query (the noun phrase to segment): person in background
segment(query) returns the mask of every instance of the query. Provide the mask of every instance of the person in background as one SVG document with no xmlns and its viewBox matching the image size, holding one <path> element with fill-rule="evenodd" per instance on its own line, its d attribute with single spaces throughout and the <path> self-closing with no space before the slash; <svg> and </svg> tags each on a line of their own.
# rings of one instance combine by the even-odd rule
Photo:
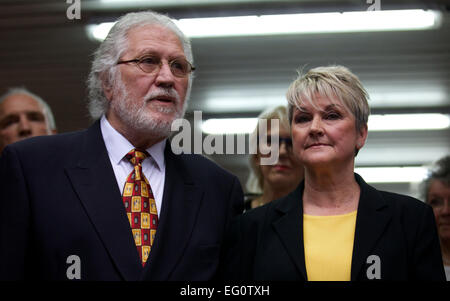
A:
<svg viewBox="0 0 450 301">
<path fill-rule="evenodd" d="M 0 97 L 0 154 L 5 146 L 10 144 L 30 137 L 55 134 L 57 132 L 54 117 L 48 104 L 40 97 L 23 88 L 11 88 L 9 91 Z"/>
<path fill-rule="evenodd" d="M 174 154 L 168 141 L 173 120 L 183 117 L 187 104 L 192 81 L 193 57 L 190 41 L 168 16 L 149 11 L 125 14 L 114 25 L 95 53 L 88 81 L 89 99 L 89 111 L 94 122 L 88 129 L 70 133 L 32 138 L 7 146 L 0 159 L 0 280 L 106 280 L 110 281 L 127 280 L 189 281 L 212 280 L 216 275 L 224 236 L 233 217 L 243 211 L 243 193 L 238 178 L 202 156 L 194 154 Z"/>
<path fill-rule="evenodd" d="M 436 220 L 440 242 L 443 260 L 447 281 L 450 281 L 450 154 L 437 161 L 431 169 L 429 174 L 423 185 L 423 195 L 425 200 L 433 209 Z"/>
<path fill-rule="evenodd" d="M 257 196 L 246 201 L 245 206 L 247 210 L 258 207 L 276 199 L 283 197 L 295 189 L 303 178 L 303 166 L 293 154 L 292 149 L 292 140 L 290 134 L 290 127 L 287 114 L 287 110 L 285 106 L 276 106 L 278 107 L 267 109 L 258 116 L 258 123 L 267 121 L 267 134 L 259 133 L 257 125 L 252 136 L 255 140 L 259 135 L 265 135 L 268 147 L 272 141 L 271 128 L 271 120 L 279 120 L 279 157 L 277 162 L 272 165 L 261 165 L 261 157 L 264 156 L 260 151 L 260 145 L 256 154 L 252 154 L 249 159 L 250 167 L 250 174 L 246 186 L 248 192 Z"/>
<path fill-rule="evenodd" d="M 369 113 L 368 96 L 357 76 L 344 66 L 328 66 L 315 68 L 300 76 L 290 85 L 287 94 L 293 151 L 305 168 L 304 181 L 289 195 L 247 212 L 235 219 L 226 241 L 227 251 L 224 256 L 222 278 L 232 280 L 277 281 L 334 281 L 403 280 L 446 281 L 435 220 L 431 206 L 409 196 L 380 191 L 369 185 L 354 170 L 355 157 L 365 144 L 368 132 L 368 119 Z"/>
</svg>

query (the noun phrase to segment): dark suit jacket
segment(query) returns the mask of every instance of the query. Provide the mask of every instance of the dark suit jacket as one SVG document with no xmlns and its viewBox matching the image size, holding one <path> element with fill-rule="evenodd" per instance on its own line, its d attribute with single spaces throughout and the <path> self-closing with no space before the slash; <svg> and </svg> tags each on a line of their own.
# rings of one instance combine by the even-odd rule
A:
<svg viewBox="0 0 450 301">
<path fill-rule="evenodd" d="M 85 131 L 59 135 L 33 138 L 8 146 L 4 151 L 0 160 L 0 279 L 67 279 L 66 271 L 74 262 L 66 259 L 72 254 L 80 258 L 81 280 L 210 280 L 216 273 L 224 235 L 232 217 L 240 213 L 243 205 L 243 194 L 238 179 L 205 158 L 197 155 L 174 155 L 168 143 L 165 150 L 166 172 L 164 195 L 156 237 L 146 267 L 142 268 L 125 211 L 121 196 L 100 130 L 99 121 Z"/>
<path fill-rule="evenodd" d="M 354 175 L 361 188 L 361 192 L 357 215 L 351 270 L 351 281 L 361 281 L 373 278 L 374 268 L 378 266 L 378 270 L 381 280 L 445 280 L 440 248 L 434 216 L 431 207 L 413 198 L 397 194 L 377 190 L 365 183 L 359 175 Z M 308 279 L 305 265 L 303 235 L 303 209 L 302 198 L 304 186 L 303 181 L 296 190 L 287 196 L 272 202 L 262 207 L 251 210 L 236 218 L 227 241 L 227 251 L 222 269 L 223 277 L 230 280 L 257 280 L 304 281 Z M 378 256 L 377 264 L 372 260 L 371 255 Z"/>
</svg>

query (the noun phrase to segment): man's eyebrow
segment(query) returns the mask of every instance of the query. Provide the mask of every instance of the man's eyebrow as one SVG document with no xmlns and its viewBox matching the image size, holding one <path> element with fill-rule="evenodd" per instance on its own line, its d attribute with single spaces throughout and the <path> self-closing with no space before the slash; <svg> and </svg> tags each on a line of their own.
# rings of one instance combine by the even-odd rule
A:
<svg viewBox="0 0 450 301">
<path fill-rule="evenodd" d="M 4 125 L 10 121 L 19 120 L 19 118 L 18 114 L 14 113 L 10 113 L 2 117 L 0 117 L 0 128 L 3 128 Z"/>
<path fill-rule="evenodd" d="M 25 114 L 26 114 L 28 118 L 29 116 L 42 118 L 42 120 L 45 120 L 45 114 L 43 112 L 39 111 L 26 111 Z"/>
<path fill-rule="evenodd" d="M 135 56 L 135 58 L 142 58 L 147 56 L 151 56 L 160 57 L 160 54 L 156 51 L 152 49 L 140 49 L 142 50 L 138 50 Z M 169 58 L 170 60 L 177 59 L 187 59 L 184 53 L 180 53 L 178 54 L 170 55 Z"/>
<path fill-rule="evenodd" d="M 30 115 L 30 114 L 34 115 L 38 115 L 46 117 L 44 116 L 46 115 L 42 112 L 37 110 L 27 110 L 25 111 L 9 113 L 8 114 L 3 116 L 4 117 L 0 117 L 0 121 L 9 118 L 13 117 L 17 117 L 21 114 L 23 114 Z"/>
<path fill-rule="evenodd" d="M 16 113 L 7 113 L 9 114 L 2 116 L 4 117 L 0 117 L 0 121 L 3 120 L 8 119 L 6 118 L 16 117 L 20 114 Z"/>
</svg>

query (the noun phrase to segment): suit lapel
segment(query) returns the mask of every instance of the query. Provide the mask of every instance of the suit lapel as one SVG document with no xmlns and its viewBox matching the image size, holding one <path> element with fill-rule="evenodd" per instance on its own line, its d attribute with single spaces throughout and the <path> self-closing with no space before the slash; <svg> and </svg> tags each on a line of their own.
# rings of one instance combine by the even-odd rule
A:
<svg viewBox="0 0 450 301">
<path fill-rule="evenodd" d="M 375 255 L 370 253 L 378 240 L 383 233 L 391 218 L 391 213 L 387 203 L 382 197 L 377 190 L 365 183 L 359 175 L 355 174 L 356 179 L 361 188 L 361 193 L 358 210 L 355 233 L 351 272 L 351 281 L 357 280 L 362 268 L 365 264 L 368 256 Z M 280 217 L 272 223 L 275 230 L 294 264 L 306 281 L 307 277 L 304 254 L 303 227 L 303 205 L 302 198 L 304 186 L 303 181 L 296 190 L 290 194 L 277 206 L 276 210 Z"/>
<path fill-rule="evenodd" d="M 81 148 L 80 158 L 76 167 L 66 167 L 66 172 L 82 204 L 112 260 L 125 280 L 137 280 L 142 272 L 142 268 L 140 261 L 131 233 L 129 222 L 127 218 L 115 177 L 100 130 L 100 123 L 96 122 L 88 130 Z"/>
<path fill-rule="evenodd" d="M 382 197 L 377 190 L 365 183 L 363 179 L 357 174 L 354 175 L 361 188 L 361 193 L 358 208 L 355 233 L 353 253 L 352 257 L 351 278 L 352 281 L 358 280 L 362 268 L 365 264 L 368 256 L 378 254 L 370 254 L 373 248 L 380 237 L 383 233 L 391 218 L 391 213 L 387 202 Z"/>
<path fill-rule="evenodd" d="M 203 192 L 196 184 L 192 182 L 192 178 L 186 168 L 182 156 L 173 155 L 169 142 L 166 143 L 165 153 L 166 171 L 164 192 L 162 205 L 158 227 L 155 239 L 143 276 L 144 280 L 168 280 L 177 263 L 183 254 L 192 234 L 203 197 Z"/>
<path fill-rule="evenodd" d="M 304 257 L 303 232 L 303 211 L 302 198 L 304 181 L 301 183 L 295 191 L 288 195 L 275 209 L 280 217 L 273 222 L 272 225 L 274 229 L 294 264 L 299 272 L 306 281 L 307 277 Z"/>
</svg>

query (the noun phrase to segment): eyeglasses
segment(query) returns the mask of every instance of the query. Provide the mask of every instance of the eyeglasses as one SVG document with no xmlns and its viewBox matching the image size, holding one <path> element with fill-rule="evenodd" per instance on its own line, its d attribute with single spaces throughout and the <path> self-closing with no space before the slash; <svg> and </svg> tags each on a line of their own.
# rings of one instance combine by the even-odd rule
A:
<svg viewBox="0 0 450 301">
<path fill-rule="evenodd" d="M 154 73 L 158 71 L 162 66 L 162 62 L 160 58 L 156 56 L 144 56 L 144 57 L 131 60 L 123 61 L 118 61 L 117 64 L 135 63 L 143 72 L 148 73 Z M 196 69 L 196 68 L 191 65 L 186 59 L 182 58 L 178 58 L 172 60 L 168 62 L 168 64 L 173 75 L 180 78 L 185 77 L 189 74 Z"/>
</svg>

